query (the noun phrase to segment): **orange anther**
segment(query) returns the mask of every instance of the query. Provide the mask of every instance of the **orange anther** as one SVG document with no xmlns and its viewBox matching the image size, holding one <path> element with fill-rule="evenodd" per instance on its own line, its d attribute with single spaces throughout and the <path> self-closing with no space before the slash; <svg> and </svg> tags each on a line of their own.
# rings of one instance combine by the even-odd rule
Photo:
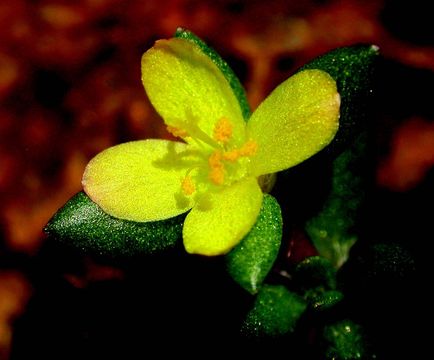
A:
<svg viewBox="0 0 434 360">
<path fill-rule="evenodd" d="M 210 156 L 208 159 L 208 163 L 210 168 L 209 177 L 209 178 L 214 184 L 218 185 L 222 185 L 224 182 L 224 176 L 225 174 L 224 165 L 222 161 L 222 153 L 219 151 L 214 151 Z"/>
<path fill-rule="evenodd" d="M 253 155 L 256 153 L 258 146 L 256 142 L 252 140 L 250 140 L 246 142 L 239 151 L 240 151 L 240 156 L 244 156 L 248 157 Z"/>
<path fill-rule="evenodd" d="M 216 168 L 221 168 L 223 167 L 222 158 L 222 153 L 219 151 L 215 151 L 209 156 L 208 161 L 209 166 L 211 169 Z"/>
<path fill-rule="evenodd" d="M 188 134 L 185 130 L 181 129 L 168 125 L 167 127 L 167 131 L 176 137 L 184 137 L 188 136 Z"/>
<path fill-rule="evenodd" d="M 211 169 L 211 171 L 209 173 L 209 179 L 216 185 L 222 185 L 224 182 L 225 175 L 224 172 L 224 168 L 214 168 L 216 169 Z"/>
<path fill-rule="evenodd" d="M 184 194 L 188 196 L 192 195 L 196 190 L 195 184 L 190 176 L 186 176 L 182 181 L 181 183 L 181 187 Z"/>
<path fill-rule="evenodd" d="M 250 140 L 244 144 L 241 148 L 237 149 L 230 150 L 223 153 L 223 159 L 229 161 L 233 162 L 237 161 L 240 157 L 247 157 L 251 156 L 255 154 L 257 150 L 257 145 L 255 141 L 251 140 Z"/>
<path fill-rule="evenodd" d="M 221 143 L 227 143 L 232 136 L 233 132 L 233 125 L 227 118 L 223 117 L 219 119 L 215 125 L 213 133 L 213 138 L 217 141 Z"/>
<path fill-rule="evenodd" d="M 223 156 L 224 160 L 231 161 L 229 162 L 234 162 L 239 159 L 240 155 L 240 151 L 239 149 L 235 149 L 230 151 L 224 152 Z"/>
</svg>

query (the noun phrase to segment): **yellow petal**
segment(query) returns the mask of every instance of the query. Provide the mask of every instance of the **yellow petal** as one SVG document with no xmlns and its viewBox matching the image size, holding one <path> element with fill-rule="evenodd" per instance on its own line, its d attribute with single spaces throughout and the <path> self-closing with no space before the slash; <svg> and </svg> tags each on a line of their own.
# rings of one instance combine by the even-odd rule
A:
<svg viewBox="0 0 434 360">
<path fill-rule="evenodd" d="M 192 160 L 185 157 L 185 151 L 189 148 L 186 144 L 164 140 L 145 140 L 125 143 L 107 149 L 99 154 L 90 161 L 85 170 L 82 181 L 83 187 L 88 196 L 107 213 L 118 218 L 141 222 L 161 220 L 178 215 L 188 210 L 192 206 L 191 199 L 183 195 L 181 191 L 181 182 L 187 170 L 188 162 Z"/>
<path fill-rule="evenodd" d="M 225 254 L 233 247 L 248 233 L 255 222 L 260 210 L 263 196 L 255 178 L 246 178 L 226 188 L 219 192 L 206 194 L 192 210 L 187 216 L 184 224 L 183 231 L 184 246 L 187 252 L 211 256 L 216 255 Z"/>
<path fill-rule="evenodd" d="M 252 171 L 256 176 L 275 172 L 289 168 L 305 160 L 326 146 L 333 138 L 338 128 L 340 101 L 335 82 L 329 74 L 320 70 L 306 70 L 296 74 L 278 86 L 260 105 L 247 124 L 247 135 L 258 144 L 256 156 L 252 157 L 251 164 Z"/>
<path fill-rule="evenodd" d="M 194 137 L 199 135 L 194 133 L 198 128 L 210 138 L 213 138 L 216 123 L 222 119 L 228 119 L 231 123 L 234 138 L 244 140 L 245 126 L 240 107 L 237 100 L 224 76 L 215 64 L 192 42 L 182 39 L 158 40 L 154 46 L 142 56 L 142 81 L 150 101 L 168 126 L 187 132 Z"/>
</svg>

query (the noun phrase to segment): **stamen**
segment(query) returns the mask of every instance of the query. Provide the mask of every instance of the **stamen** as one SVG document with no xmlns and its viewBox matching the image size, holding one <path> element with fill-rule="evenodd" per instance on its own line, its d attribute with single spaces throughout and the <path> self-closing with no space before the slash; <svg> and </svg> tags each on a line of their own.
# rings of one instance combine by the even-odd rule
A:
<svg viewBox="0 0 434 360">
<path fill-rule="evenodd" d="M 208 159 L 208 163 L 210 170 L 209 175 L 209 179 L 216 185 L 221 185 L 224 183 L 225 173 L 224 165 L 222 161 L 222 153 L 219 151 L 214 151 L 210 156 Z"/>
<path fill-rule="evenodd" d="M 231 122 L 225 117 L 223 117 L 219 119 L 215 125 L 213 133 L 213 138 L 220 143 L 224 144 L 228 142 L 232 136 L 233 132 L 233 126 Z"/>
<path fill-rule="evenodd" d="M 224 160 L 231 161 L 229 162 L 234 162 L 239 159 L 240 155 L 240 151 L 239 149 L 236 149 L 232 150 L 224 152 L 223 156 Z"/>
<path fill-rule="evenodd" d="M 224 177 L 225 179 L 224 172 L 224 168 L 213 168 L 209 173 L 209 179 L 216 185 L 222 185 L 224 182 Z"/>
<path fill-rule="evenodd" d="M 257 150 L 257 144 L 254 140 L 250 140 L 244 144 L 241 148 L 237 149 L 230 150 L 223 153 L 223 159 L 228 161 L 233 162 L 237 161 L 239 158 L 244 157 L 249 157 L 255 154 Z"/>
<path fill-rule="evenodd" d="M 187 175 L 182 181 L 181 183 L 181 187 L 183 192 L 186 196 L 189 196 L 193 194 L 196 190 L 196 189 L 195 185 L 191 177 Z"/>
<path fill-rule="evenodd" d="M 243 145 L 239 151 L 240 151 L 240 156 L 249 157 L 253 155 L 255 155 L 256 152 L 258 147 L 257 143 L 253 140 L 249 140 Z"/>
<path fill-rule="evenodd" d="M 190 109 L 186 109 L 186 117 L 187 121 L 184 122 L 184 128 L 188 130 L 188 135 L 192 137 L 199 145 L 200 141 L 211 146 L 211 147 L 216 148 L 220 146 L 216 141 L 203 131 L 202 131 L 198 125 L 198 119 L 194 115 Z"/>
<path fill-rule="evenodd" d="M 167 127 L 167 131 L 176 137 L 187 137 L 188 135 L 187 131 L 186 131 L 182 129 L 178 128 L 168 125 Z"/>
<path fill-rule="evenodd" d="M 212 168 L 218 168 L 223 167 L 222 158 L 222 153 L 219 151 L 215 151 L 209 156 L 208 161 L 208 163 L 211 169 Z"/>
</svg>

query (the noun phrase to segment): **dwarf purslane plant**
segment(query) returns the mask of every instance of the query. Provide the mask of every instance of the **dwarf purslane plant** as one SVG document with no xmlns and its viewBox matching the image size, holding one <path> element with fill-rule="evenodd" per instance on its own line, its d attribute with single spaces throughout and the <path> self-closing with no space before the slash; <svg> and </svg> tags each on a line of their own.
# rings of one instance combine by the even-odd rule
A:
<svg viewBox="0 0 434 360">
<path fill-rule="evenodd" d="M 361 104 L 370 90 L 368 81 L 377 49 L 371 45 L 339 49 L 311 62 L 281 84 L 251 113 L 242 86 L 230 68 L 217 53 L 189 31 L 179 29 L 173 39 L 157 41 L 142 57 L 142 80 L 147 96 L 177 141 L 150 139 L 125 143 L 106 149 L 91 160 L 85 170 L 82 181 L 84 192 L 79 193 L 54 215 L 45 229 L 49 235 L 94 254 L 112 257 L 162 253 L 168 249 L 178 248 L 181 240 L 186 253 L 210 256 L 225 255 L 226 269 L 235 281 L 252 294 L 258 293 L 255 307 L 250 311 L 242 328 L 255 336 L 284 334 L 292 331 L 299 316 L 309 307 L 334 304 L 343 295 L 335 289 L 334 280 L 327 279 L 327 286 L 317 285 L 295 294 L 282 285 L 263 284 L 278 255 L 284 221 L 278 201 L 268 193 L 275 175 L 304 161 L 330 144 L 328 151 L 338 153 L 352 144 L 360 132 Z M 319 217 L 307 223 L 306 228 L 319 246 L 319 253 L 327 258 L 314 259 L 300 267 L 328 269 L 331 277 L 336 276 L 331 264 L 341 265 L 355 240 L 347 241 L 353 218 L 349 219 L 343 229 L 330 223 L 340 223 L 347 207 L 341 205 L 358 189 L 345 192 L 332 192 Z M 345 254 L 332 252 L 343 238 Z M 344 168 L 348 161 L 338 163 L 339 174 L 352 174 Z M 327 246 L 326 229 L 332 237 L 333 245 Z M 341 189 L 347 178 L 342 176 L 336 186 Z M 312 272 L 299 270 L 296 274 Z"/>
<path fill-rule="evenodd" d="M 88 196 L 107 213 L 118 218 L 141 222 L 167 219 L 189 211 L 183 225 L 183 240 L 186 252 L 206 255 L 218 255 L 227 253 L 249 232 L 257 219 L 262 202 L 261 177 L 294 166 L 320 150 L 331 141 L 338 128 L 340 98 L 334 80 L 326 72 L 319 70 L 305 70 L 286 80 L 271 93 L 245 123 L 241 108 L 226 79 L 216 65 L 193 42 L 177 38 L 169 40 L 160 40 L 142 57 L 142 80 L 149 99 L 164 120 L 170 132 L 185 141 L 148 140 L 131 142 L 110 148 L 98 155 L 88 164 L 83 177 L 83 187 Z"/>
</svg>

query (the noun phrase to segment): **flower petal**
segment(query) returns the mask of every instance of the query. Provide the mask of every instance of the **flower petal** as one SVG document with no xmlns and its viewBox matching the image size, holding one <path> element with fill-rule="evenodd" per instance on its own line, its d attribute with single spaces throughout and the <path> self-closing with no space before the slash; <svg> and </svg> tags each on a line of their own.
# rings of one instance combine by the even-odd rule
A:
<svg viewBox="0 0 434 360">
<path fill-rule="evenodd" d="M 212 48 L 208 46 L 205 42 L 196 35 L 190 31 L 186 29 L 179 27 L 176 31 L 174 37 L 185 39 L 197 45 L 205 55 L 207 55 L 211 60 L 221 71 L 227 80 L 235 95 L 241 108 L 244 119 L 246 120 L 250 117 L 251 113 L 250 107 L 247 98 L 245 91 L 240 81 L 237 76 L 225 60 L 223 60 L 219 54 Z"/>
<path fill-rule="evenodd" d="M 245 125 L 239 104 L 228 82 L 220 70 L 201 50 L 197 45 L 186 39 L 158 40 L 154 46 L 142 56 L 142 81 L 150 101 L 161 116 L 167 125 L 183 130 L 189 133 L 194 131 L 193 127 L 195 126 L 212 138 L 215 125 L 222 118 L 228 119 L 232 124 L 234 137 L 244 141 Z"/>
<path fill-rule="evenodd" d="M 183 233 L 184 245 L 187 252 L 211 256 L 227 253 L 234 246 L 248 233 L 255 222 L 260 210 L 263 196 L 255 178 L 246 178 L 222 190 L 222 191 L 205 195 L 187 216 L 184 224 Z"/>
<path fill-rule="evenodd" d="M 258 146 L 256 155 L 251 160 L 251 167 L 253 174 L 257 176 L 286 169 L 295 165 L 305 160 L 326 146 L 333 138 L 338 128 L 339 111 L 340 107 L 340 98 L 334 79 L 327 73 L 320 70 L 305 70 L 294 75 L 281 84 L 264 100 L 253 114 L 247 125 L 248 136 L 256 142 Z"/>
<path fill-rule="evenodd" d="M 85 170 L 82 181 L 84 189 L 88 196 L 107 213 L 118 218 L 140 222 L 166 219 L 180 214 L 192 207 L 192 201 L 181 193 L 181 181 L 187 170 L 189 159 L 184 156 L 188 148 L 186 144 L 164 140 L 145 140 L 125 143 L 107 149 L 99 154 L 90 161 Z"/>
</svg>

